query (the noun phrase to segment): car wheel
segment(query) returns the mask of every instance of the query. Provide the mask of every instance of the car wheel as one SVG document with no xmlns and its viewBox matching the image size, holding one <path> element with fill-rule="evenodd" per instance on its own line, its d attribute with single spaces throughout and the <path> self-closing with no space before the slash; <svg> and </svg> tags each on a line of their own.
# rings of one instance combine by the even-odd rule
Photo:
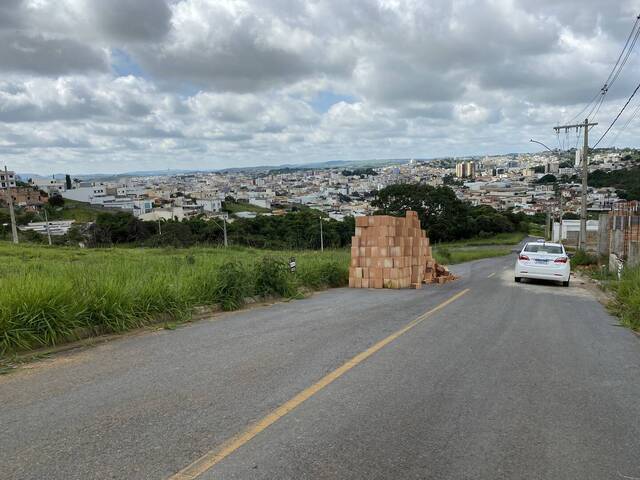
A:
<svg viewBox="0 0 640 480">
<path fill-rule="evenodd" d="M 520 283 L 521 281 L 521 277 L 515 277 L 515 281 L 516 283 Z"/>
<path fill-rule="evenodd" d="M 567 281 L 563 281 L 562 283 L 564 287 L 569 287 L 569 285 L 570 281 L 568 279 Z"/>
</svg>

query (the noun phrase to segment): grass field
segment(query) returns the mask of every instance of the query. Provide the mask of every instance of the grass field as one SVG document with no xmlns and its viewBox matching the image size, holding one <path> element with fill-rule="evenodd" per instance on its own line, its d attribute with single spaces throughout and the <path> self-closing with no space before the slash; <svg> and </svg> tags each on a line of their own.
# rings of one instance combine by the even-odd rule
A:
<svg viewBox="0 0 640 480">
<path fill-rule="evenodd" d="M 232 214 L 239 212 L 269 213 L 271 210 L 258 206 L 247 203 L 224 202 L 223 210 L 227 211 Z"/>
<path fill-rule="evenodd" d="M 49 218 L 52 220 L 74 220 L 80 223 L 95 221 L 98 214 L 102 212 L 110 212 L 108 209 L 93 207 L 90 204 L 69 199 L 65 199 L 63 207 L 53 208 Z"/>
<path fill-rule="evenodd" d="M 301 252 L 266 251 L 241 248 L 196 248 L 180 250 L 165 249 L 121 248 L 82 250 L 75 248 L 26 245 L 14 246 L 7 242 L 0 243 L 0 355 L 64 342 L 78 338 L 110 332 L 119 332 L 156 322 L 160 319 L 173 322 L 188 319 L 196 306 L 218 305 L 227 310 L 239 308 L 248 296 L 297 296 L 302 288 L 315 289 L 347 285 L 349 251 Z M 290 256 L 296 256 L 297 272 L 291 275 L 286 264 Z"/>
<path fill-rule="evenodd" d="M 433 246 L 433 253 L 435 258 L 438 263 L 447 264 L 454 264 L 486 258 L 508 255 L 512 251 L 513 247 L 525 238 L 526 234 L 517 232 L 511 233 L 498 234 L 491 237 L 469 239 L 452 242 L 442 243 Z"/>
</svg>

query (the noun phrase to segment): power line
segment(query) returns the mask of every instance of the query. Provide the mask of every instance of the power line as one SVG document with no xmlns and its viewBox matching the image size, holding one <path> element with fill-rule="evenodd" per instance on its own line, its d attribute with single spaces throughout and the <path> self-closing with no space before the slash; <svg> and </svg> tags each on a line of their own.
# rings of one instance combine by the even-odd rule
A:
<svg viewBox="0 0 640 480">
<path fill-rule="evenodd" d="M 640 34 L 640 28 L 636 30 L 636 31 L 631 44 L 625 55 L 624 59 L 621 64 L 615 75 L 611 78 L 610 78 L 604 83 L 608 85 L 607 89 L 611 87 L 615 82 L 620 74 L 620 73 L 627 62 L 630 55 L 637 41 Z M 634 26 L 628 38 L 624 48 L 616 63 L 617 66 L 620 61 L 620 59 L 626 48 L 629 43 L 629 40 L 633 34 L 637 26 L 640 19 L 640 14 L 636 19 Z M 615 71 L 615 65 L 614 68 Z"/>
<path fill-rule="evenodd" d="M 595 119 L 600 109 L 609 90 L 619 77 L 631 54 L 637 42 L 640 35 L 640 15 L 638 15 L 623 47 L 612 69 L 600 90 L 582 110 L 568 121 L 569 124 L 581 116 L 591 106 L 591 109 L 585 117 Z M 597 101 L 598 95 L 600 97 Z"/>
<path fill-rule="evenodd" d="M 610 146 L 614 146 L 621 134 L 627 129 L 630 124 L 636 117 L 640 111 L 640 104 L 638 104 L 635 109 L 630 116 L 623 126 L 618 132 L 612 141 L 610 145 Z"/>
<path fill-rule="evenodd" d="M 592 148 L 596 148 L 598 145 L 607 134 L 619 118 L 631 101 L 637 92 L 640 88 L 640 84 L 639 83 L 629 98 L 620 111 L 600 138 L 595 144 Z"/>
</svg>

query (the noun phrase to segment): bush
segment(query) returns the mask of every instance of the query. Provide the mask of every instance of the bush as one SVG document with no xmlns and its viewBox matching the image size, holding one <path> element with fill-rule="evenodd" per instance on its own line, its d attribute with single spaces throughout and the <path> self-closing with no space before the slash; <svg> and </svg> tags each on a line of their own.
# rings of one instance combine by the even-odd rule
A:
<svg viewBox="0 0 640 480">
<path fill-rule="evenodd" d="M 438 258 L 438 261 L 442 263 L 447 264 L 451 263 L 452 259 L 452 255 L 451 250 L 447 247 L 437 247 L 436 250 L 435 254 Z"/>
<path fill-rule="evenodd" d="M 291 297 L 297 295 L 297 289 L 292 275 L 286 262 L 270 257 L 264 257 L 261 262 L 257 263 L 254 270 L 255 290 L 256 294 L 264 297 L 274 295 L 285 297 Z"/>
<path fill-rule="evenodd" d="M 340 287 L 348 285 L 349 274 L 348 271 L 348 266 L 337 262 L 322 263 L 318 262 L 310 265 L 305 265 L 300 271 L 300 277 L 302 282 L 306 287 L 313 288 Z"/>
<path fill-rule="evenodd" d="M 225 262 L 221 267 L 216 279 L 215 294 L 215 301 L 220 304 L 222 309 L 228 311 L 234 310 L 240 308 L 244 302 L 244 298 L 251 293 L 250 283 L 251 280 L 245 267 L 238 261 L 233 260 Z"/>
<path fill-rule="evenodd" d="M 591 254 L 583 250 L 577 250 L 574 255 L 571 259 L 571 264 L 578 266 L 583 266 L 594 265 L 598 263 L 598 258 L 595 254 Z"/>
</svg>

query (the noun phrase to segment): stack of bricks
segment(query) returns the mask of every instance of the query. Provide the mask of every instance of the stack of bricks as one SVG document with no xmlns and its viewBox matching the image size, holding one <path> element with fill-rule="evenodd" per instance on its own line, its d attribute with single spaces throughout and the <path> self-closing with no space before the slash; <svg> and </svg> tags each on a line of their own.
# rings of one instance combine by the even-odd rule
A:
<svg viewBox="0 0 640 480">
<path fill-rule="evenodd" d="M 444 267 L 437 265 L 432 256 L 432 252 L 426 232 L 420 228 L 417 212 L 407 211 L 405 217 L 380 216 L 356 217 L 356 230 L 352 242 L 351 266 L 349 272 L 349 286 L 353 288 L 420 288 L 423 283 L 443 283 L 452 277 Z"/>
</svg>

